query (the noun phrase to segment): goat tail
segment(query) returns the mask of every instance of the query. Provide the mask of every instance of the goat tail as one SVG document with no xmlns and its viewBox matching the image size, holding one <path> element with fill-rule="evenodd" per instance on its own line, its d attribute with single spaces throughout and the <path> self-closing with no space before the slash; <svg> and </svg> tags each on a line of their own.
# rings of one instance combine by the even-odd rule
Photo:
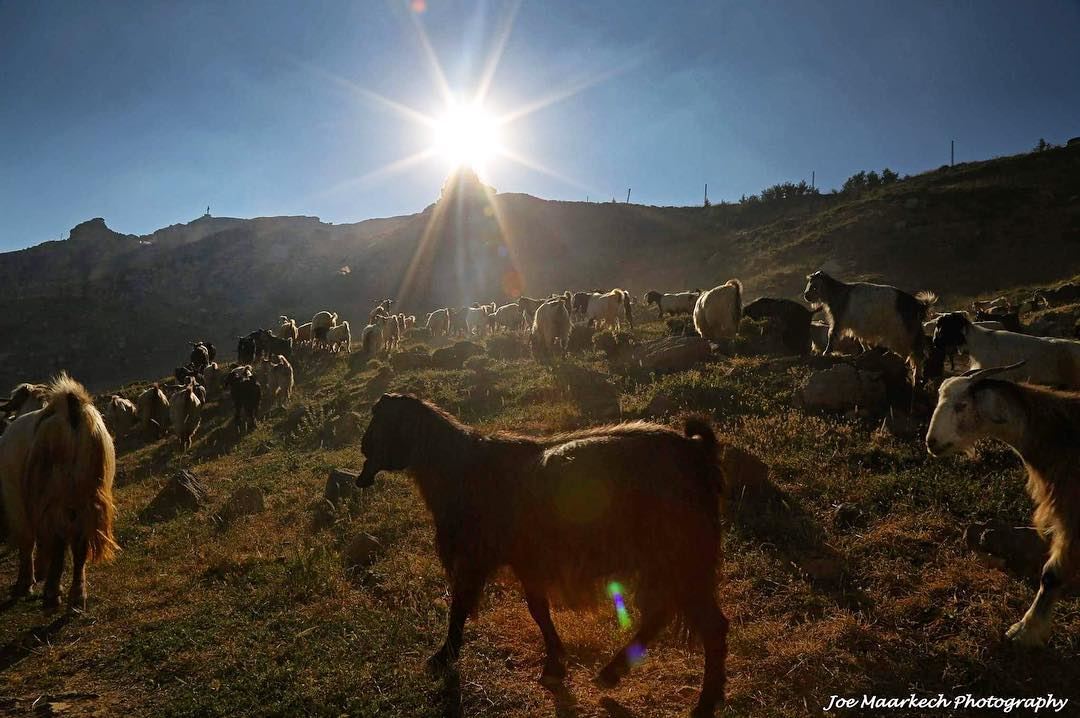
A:
<svg viewBox="0 0 1080 718">
<path fill-rule="evenodd" d="M 687 419 L 684 428 L 684 435 L 689 439 L 699 441 L 706 458 L 708 481 L 712 484 L 722 493 L 725 486 L 725 476 L 720 464 L 720 455 L 722 446 L 718 440 L 708 420 L 704 417 L 696 416 Z"/>
<path fill-rule="evenodd" d="M 96 561 L 110 559 L 117 549 L 113 531 L 115 512 L 112 487 L 115 470 L 115 452 L 112 439 L 99 412 L 93 405 L 92 398 L 83 386 L 62 372 L 49 386 L 47 406 L 37 426 L 23 477 L 23 492 L 32 524 L 54 534 L 81 536 L 88 544 L 88 560 Z"/>
<path fill-rule="evenodd" d="M 927 310 L 938 302 L 938 297 L 933 291 L 921 291 L 915 295 L 916 300 L 925 306 Z"/>
</svg>

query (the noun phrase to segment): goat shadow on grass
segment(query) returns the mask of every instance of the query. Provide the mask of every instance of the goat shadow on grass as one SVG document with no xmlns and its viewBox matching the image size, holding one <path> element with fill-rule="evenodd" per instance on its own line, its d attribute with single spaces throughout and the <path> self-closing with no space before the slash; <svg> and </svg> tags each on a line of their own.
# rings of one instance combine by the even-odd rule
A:
<svg viewBox="0 0 1080 718">
<path fill-rule="evenodd" d="M 439 702 L 439 714 L 444 718 L 463 718 L 464 714 L 462 703 L 461 682 L 460 673 L 456 667 L 451 667 L 439 673 L 435 681 L 437 685 L 436 697 Z"/>
<path fill-rule="evenodd" d="M 599 704 L 604 710 L 609 718 L 637 718 L 637 715 L 628 709 L 616 700 L 610 697 L 605 697 L 600 700 Z"/>
<path fill-rule="evenodd" d="M 21 661 L 32 653 L 34 649 L 46 643 L 69 623 L 71 619 L 71 613 L 65 612 L 48 624 L 29 629 L 10 641 L 0 649 L 0 672 L 7 670 Z"/>
<path fill-rule="evenodd" d="M 577 718 L 580 714 L 578 708 L 578 700 L 563 682 L 557 683 L 540 683 L 551 694 L 554 704 L 556 718 Z"/>
<path fill-rule="evenodd" d="M 827 543 L 827 534 L 813 514 L 803 508 L 798 499 L 768 479 L 751 491 L 729 498 L 728 514 L 738 533 L 768 547 L 782 559 L 781 565 L 790 567 L 793 574 L 808 581 L 816 590 L 825 594 L 839 606 L 852 610 L 865 610 L 873 607 L 872 599 L 853 585 L 844 557 Z"/>
</svg>

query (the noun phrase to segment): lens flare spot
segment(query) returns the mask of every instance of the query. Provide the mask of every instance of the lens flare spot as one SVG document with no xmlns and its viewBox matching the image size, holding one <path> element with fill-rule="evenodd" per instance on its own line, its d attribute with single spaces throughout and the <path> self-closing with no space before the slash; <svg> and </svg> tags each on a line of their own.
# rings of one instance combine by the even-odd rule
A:
<svg viewBox="0 0 1080 718">
<path fill-rule="evenodd" d="M 411 0 L 410 4 L 410 8 L 412 12 L 417 14 L 421 14 L 425 12 L 427 8 L 427 4 L 425 0 Z"/>
<path fill-rule="evenodd" d="M 516 299 L 522 295 L 523 289 L 523 283 L 520 275 L 517 271 L 510 269 L 503 274 L 502 281 L 502 286 L 504 293 L 514 299 Z"/>
<path fill-rule="evenodd" d="M 621 584 L 613 581 L 608 584 L 607 590 L 609 595 L 613 601 L 618 622 L 621 628 L 625 630 L 631 626 L 632 622 L 625 604 L 623 597 L 623 588 Z"/>
</svg>

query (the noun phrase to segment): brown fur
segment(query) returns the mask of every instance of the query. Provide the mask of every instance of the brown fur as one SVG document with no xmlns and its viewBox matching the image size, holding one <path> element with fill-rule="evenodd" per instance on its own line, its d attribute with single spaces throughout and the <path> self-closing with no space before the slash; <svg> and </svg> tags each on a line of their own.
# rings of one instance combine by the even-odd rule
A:
<svg viewBox="0 0 1080 718">
<path fill-rule="evenodd" d="M 727 622 L 715 602 L 716 567 L 719 561 L 721 476 L 713 433 L 705 422 L 689 422 L 684 435 L 661 425 L 642 422 L 614 425 L 543 438 L 501 433 L 486 436 L 430 404 L 410 396 L 384 395 L 377 403 L 361 446 L 366 459 L 358 484 L 369 485 L 380 470 L 410 470 L 435 521 L 438 555 L 452 584 L 453 604 L 447 642 L 433 660 L 440 665 L 457 658 L 465 616 L 474 610 L 484 583 L 498 567 L 509 566 L 521 581 L 530 611 L 543 632 L 547 651 L 545 677 L 562 677 L 561 644 L 550 621 L 548 597 L 556 594 L 575 603 L 595 594 L 598 584 L 614 579 L 635 583 L 642 622 L 635 641 L 643 646 L 675 617 L 703 638 L 706 650 L 706 673 L 698 711 L 706 716 L 723 696 Z M 629 669 L 628 646 L 601 672 L 600 679 L 613 684 Z"/>
<path fill-rule="evenodd" d="M 115 471 L 115 454 L 112 439 L 90 396 L 79 383 L 62 374 L 49 387 L 47 408 L 22 417 L 0 440 L 0 466 L 8 525 L 20 552 L 20 574 L 15 589 L 16 594 L 26 594 L 35 581 L 33 555 L 37 545 L 47 571 L 44 597 L 47 608 L 59 604 L 59 588 L 67 547 L 71 546 L 74 574 L 69 599 L 72 607 L 82 608 L 85 604 L 85 563 L 110 559 L 116 548 L 113 533 L 115 511 L 112 494 L 112 484 Z"/>
<path fill-rule="evenodd" d="M 1022 433 L 1011 443 L 1023 459 L 1028 473 L 1027 489 L 1035 505 L 1034 518 L 1035 526 L 1051 540 L 1050 561 L 1062 567 L 1066 579 L 1080 576 L 1080 481 L 1077 475 L 1080 470 L 1080 393 L 1059 391 L 1038 386 L 988 379 L 975 385 L 974 391 L 993 390 L 1011 406 L 1018 415 L 1025 418 Z"/>
</svg>

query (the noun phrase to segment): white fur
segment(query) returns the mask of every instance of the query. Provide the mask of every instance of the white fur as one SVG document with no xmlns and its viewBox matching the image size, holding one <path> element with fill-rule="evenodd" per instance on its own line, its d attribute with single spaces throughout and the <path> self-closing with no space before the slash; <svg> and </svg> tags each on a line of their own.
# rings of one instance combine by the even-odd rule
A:
<svg viewBox="0 0 1080 718">
<path fill-rule="evenodd" d="M 621 329 L 621 321 L 625 314 L 625 305 L 628 300 L 628 295 L 623 289 L 615 289 L 603 294 L 591 292 L 585 314 L 586 322 L 596 320 L 613 329 Z"/>
<path fill-rule="evenodd" d="M 534 340 L 545 352 L 557 345 L 561 352 L 567 349 L 571 327 L 570 315 L 567 307 L 568 299 L 560 298 L 547 301 L 536 310 L 532 329 Z"/>
<path fill-rule="evenodd" d="M 733 279 L 722 285 L 702 293 L 698 298 L 693 310 L 693 319 L 695 328 L 701 337 L 713 341 L 733 337 L 737 334 L 741 318 L 742 304 L 741 300 L 742 286 L 739 281 Z"/>
<path fill-rule="evenodd" d="M 512 303 L 498 308 L 492 315 L 495 325 L 514 330 L 522 329 L 524 324 L 524 312 L 517 303 Z"/>
<path fill-rule="evenodd" d="M 972 369 L 1010 365 L 1023 360 L 1023 366 L 1002 374 L 1000 378 L 1071 389 L 1080 389 L 1080 342 L 1066 339 L 1039 337 L 1005 331 L 995 331 L 975 324 L 964 329 L 965 341 L 964 351 L 970 355 Z"/>
<path fill-rule="evenodd" d="M 350 327 L 348 321 L 343 321 L 327 330 L 327 342 L 334 351 L 342 349 L 348 354 L 351 350 L 351 338 Z"/>
</svg>

